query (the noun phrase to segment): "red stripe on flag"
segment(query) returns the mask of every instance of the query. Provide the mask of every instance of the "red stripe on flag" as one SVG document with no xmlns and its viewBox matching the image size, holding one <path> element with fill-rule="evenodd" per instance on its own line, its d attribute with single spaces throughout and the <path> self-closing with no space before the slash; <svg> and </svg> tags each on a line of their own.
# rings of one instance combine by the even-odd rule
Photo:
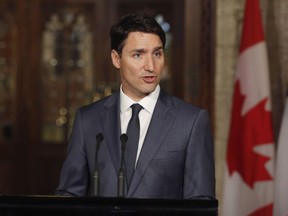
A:
<svg viewBox="0 0 288 216">
<path fill-rule="evenodd" d="M 242 37 L 240 47 L 240 53 L 251 46 L 255 44 L 264 40 L 264 34 L 262 24 L 261 15 L 259 5 L 259 0 L 248 0 L 246 1 L 246 5 L 243 23 Z"/>
<path fill-rule="evenodd" d="M 251 214 L 248 215 L 250 216 L 270 216 L 274 214 L 272 214 L 273 210 L 273 204 L 270 204 L 258 209 L 254 212 Z"/>
</svg>

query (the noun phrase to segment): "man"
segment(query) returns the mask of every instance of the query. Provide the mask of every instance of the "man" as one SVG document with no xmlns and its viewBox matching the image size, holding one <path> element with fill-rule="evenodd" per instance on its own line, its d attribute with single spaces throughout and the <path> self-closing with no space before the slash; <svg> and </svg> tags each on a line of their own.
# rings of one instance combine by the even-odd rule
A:
<svg viewBox="0 0 288 216">
<path fill-rule="evenodd" d="M 193 199 L 202 198 L 215 199 L 214 149 L 207 112 L 165 93 L 159 86 L 164 67 L 165 34 L 161 28 L 154 19 L 142 13 L 133 13 L 122 18 L 119 23 L 113 25 L 110 32 L 111 42 L 111 57 L 113 65 L 119 70 L 121 81 L 120 91 L 115 93 L 110 96 L 85 107 L 80 108 L 76 115 L 68 149 L 68 155 L 65 161 L 61 172 L 60 183 L 55 194 L 64 195 L 85 196 L 90 194 L 93 172 L 95 166 L 96 134 L 103 134 L 104 139 L 99 149 L 97 163 L 99 168 L 100 182 L 99 196 L 112 197 L 117 196 L 118 187 L 117 183 L 121 160 L 121 149 L 120 134 L 128 133 L 128 139 L 125 149 L 128 153 L 135 144 L 137 152 L 132 163 L 132 175 L 128 168 L 130 157 L 125 154 L 125 197 L 148 198 Z M 131 108 L 133 104 L 141 104 L 139 113 L 136 117 L 140 123 L 140 130 L 136 143 L 128 143 L 135 138 L 134 134 L 129 135 L 129 123 L 132 113 Z"/>
</svg>

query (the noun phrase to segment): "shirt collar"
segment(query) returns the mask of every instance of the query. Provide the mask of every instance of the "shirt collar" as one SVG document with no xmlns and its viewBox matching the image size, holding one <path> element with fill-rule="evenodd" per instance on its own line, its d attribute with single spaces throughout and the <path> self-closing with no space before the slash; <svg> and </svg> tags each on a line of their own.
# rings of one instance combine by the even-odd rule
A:
<svg viewBox="0 0 288 216">
<path fill-rule="evenodd" d="M 156 103 L 160 93 L 160 87 L 158 84 L 154 91 L 139 101 L 137 102 L 134 101 L 125 94 L 122 89 L 122 84 L 120 87 L 120 112 L 123 113 L 124 113 L 129 110 L 130 106 L 135 103 L 139 103 L 142 107 L 150 113 L 152 114 L 154 109 L 156 105 Z"/>
</svg>

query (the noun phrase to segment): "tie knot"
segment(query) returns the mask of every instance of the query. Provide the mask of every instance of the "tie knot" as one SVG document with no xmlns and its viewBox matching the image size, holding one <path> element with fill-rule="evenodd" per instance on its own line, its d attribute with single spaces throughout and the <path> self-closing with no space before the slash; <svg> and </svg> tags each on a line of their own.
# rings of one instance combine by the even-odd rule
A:
<svg viewBox="0 0 288 216">
<path fill-rule="evenodd" d="M 132 111 L 132 116 L 136 116 L 134 115 L 138 116 L 139 113 L 143 107 L 139 104 L 138 103 L 134 103 L 136 104 L 131 105 Z"/>
</svg>

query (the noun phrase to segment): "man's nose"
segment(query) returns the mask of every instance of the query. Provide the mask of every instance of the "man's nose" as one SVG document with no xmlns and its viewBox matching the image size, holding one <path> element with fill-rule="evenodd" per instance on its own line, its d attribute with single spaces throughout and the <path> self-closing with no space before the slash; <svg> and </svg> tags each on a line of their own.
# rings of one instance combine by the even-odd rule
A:
<svg viewBox="0 0 288 216">
<path fill-rule="evenodd" d="M 154 72 L 154 68 L 155 69 L 153 57 L 149 56 L 147 56 L 145 63 L 145 70 L 150 72 Z"/>
</svg>

